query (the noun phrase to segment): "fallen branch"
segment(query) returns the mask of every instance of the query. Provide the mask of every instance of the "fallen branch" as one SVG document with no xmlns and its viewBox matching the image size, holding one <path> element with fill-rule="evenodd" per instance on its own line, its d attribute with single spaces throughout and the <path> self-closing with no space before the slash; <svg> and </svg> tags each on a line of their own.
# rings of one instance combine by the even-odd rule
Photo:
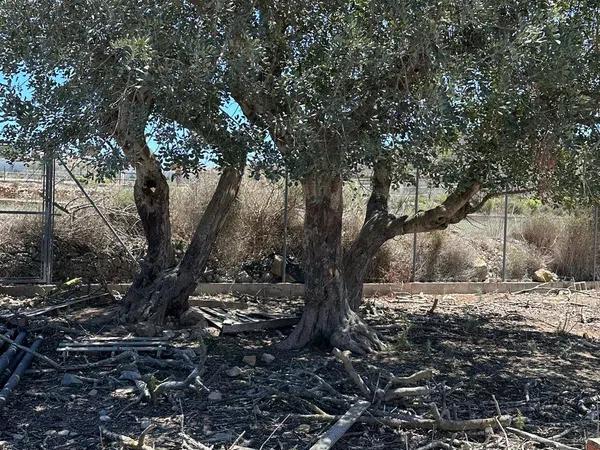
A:
<svg viewBox="0 0 600 450">
<path fill-rule="evenodd" d="M 334 356 L 342 363 L 346 371 L 349 375 L 353 381 L 358 387 L 363 395 L 364 395 L 369 399 L 372 395 L 372 391 L 354 368 L 352 363 L 349 357 L 350 353 L 349 351 L 343 352 L 336 348 L 334 348 L 333 351 Z"/>
<path fill-rule="evenodd" d="M 150 393 L 155 402 L 157 401 L 159 395 L 164 392 L 168 390 L 179 390 L 190 389 L 194 390 L 198 392 L 200 388 L 204 386 L 199 379 L 199 371 L 196 367 L 185 380 L 181 381 L 167 381 L 160 384 Z"/>
<path fill-rule="evenodd" d="M 506 430 L 518 436 L 540 443 L 550 447 L 562 450 L 578 450 L 577 448 L 566 445 L 537 435 L 514 428 L 510 427 L 506 427 Z"/>
<path fill-rule="evenodd" d="M 434 370 L 430 368 L 416 372 L 410 376 L 402 377 L 393 376 L 389 381 L 392 385 L 410 385 L 415 384 L 419 382 L 432 379 L 434 374 Z"/>
<path fill-rule="evenodd" d="M 60 369 L 61 367 L 60 365 L 50 358 L 43 355 L 34 350 L 29 349 L 29 348 L 18 343 L 9 338 L 2 334 L 0 334 L 0 339 L 40 359 L 56 369 Z"/>
<path fill-rule="evenodd" d="M 509 424 L 513 418 L 509 416 L 496 417 L 479 419 L 459 420 L 444 420 L 428 419 L 417 417 L 409 419 L 405 419 L 376 417 L 361 417 L 357 419 L 356 423 L 379 426 L 384 425 L 392 428 L 405 429 L 414 429 L 450 431 L 452 432 L 461 431 L 465 431 L 484 430 L 489 427 L 494 428 L 498 428 L 498 422 L 503 425 Z M 322 422 L 330 422 L 335 420 L 339 420 L 342 416 L 336 415 L 327 415 L 317 414 L 315 415 L 294 415 L 299 419 L 312 420 Z"/>
<path fill-rule="evenodd" d="M 418 397 L 424 397 L 430 395 L 430 389 L 426 387 L 402 387 L 385 392 L 384 401 L 390 401 L 398 399 L 408 399 Z"/>
<path fill-rule="evenodd" d="M 154 450 L 154 448 L 150 446 L 145 444 L 145 438 L 147 434 L 150 430 L 154 428 L 154 425 L 150 425 L 142 432 L 140 436 L 137 440 L 124 435 L 123 435 L 106 430 L 104 427 L 100 427 L 100 430 L 103 436 L 105 436 L 111 440 L 115 441 L 119 443 L 123 446 L 131 449 L 138 450 Z"/>
<path fill-rule="evenodd" d="M 447 420 L 442 418 L 436 405 L 433 403 L 431 407 L 434 418 L 438 428 L 445 431 L 456 431 L 479 430 L 484 430 L 487 428 L 494 428 L 499 425 L 501 426 L 505 426 L 510 424 L 512 420 L 511 416 L 506 415 L 480 419 L 456 420 Z"/>
</svg>

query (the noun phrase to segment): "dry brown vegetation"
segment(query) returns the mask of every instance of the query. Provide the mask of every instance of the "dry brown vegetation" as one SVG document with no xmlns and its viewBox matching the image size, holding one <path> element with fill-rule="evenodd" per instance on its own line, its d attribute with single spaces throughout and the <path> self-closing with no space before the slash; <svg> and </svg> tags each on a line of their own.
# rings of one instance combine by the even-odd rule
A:
<svg viewBox="0 0 600 450">
<path fill-rule="evenodd" d="M 507 278 L 514 280 L 529 280 L 535 270 L 545 266 L 567 279 L 584 280 L 592 278 L 593 244 L 591 215 L 587 210 L 568 216 L 556 211 L 535 212 L 523 207 L 515 199 L 513 211 L 518 218 L 510 221 L 507 264 Z M 249 264 L 254 263 L 268 267 L 272 255 L 281 253 L 283 248 L 283 185 L 247 179 L 212 254 L 207 281 L 222 281 L 235 279 L 237 273 Z M 89 279 L 103 278 L 108 281 L 129 281 L 135 267 L 97 215 L 72 185 L 60 184 L 56 201 L 68 209 L 70 214 L 57 210 L 54 251 L 55 255 L 54 272 L 56 281 L 80 276 Z M 496 204 L 484 214 L 444 231 L 418 235 L 417 244 L 416 281 L 463 281 L 480 279 L 483 265 L 487 265 L 489 279 L 497 279 L 501 276 L 502 258 L 502 222 L 497 217 L 501 204 Z M 39 267 L 40 221 L 32 216 L 5 216 L 0 223 L 0 276 L 34 276 Z M 177 251 L 182 254 L 217 181 L 215 174 L 206 173 L 198 180 L 171 185 L 171 209 L 174 239 Z M 131 186 L 109 185 L 89 185 L 88 189 L 134 254 L 142 255 L 144 241 L 133 200 Z M 369 270 L 368 281 L 401 282 L 410 280 L 412 273 L 412 236 L 403 236 L 386 243 L 378 253 Z M 358 184 L 346 188 L 343 241 L 347 244 L 357 235 L 363 220 L 367 192 Z M 299 186 L 290 186 L 289 202 L 288 253 L 301 259 L 303 210 L 302 196 Z M 397 212 L 413 207 L 404 199 L 396 199 Z M 268 276 L 254 281 L 270 281 Z"/>
</svg>

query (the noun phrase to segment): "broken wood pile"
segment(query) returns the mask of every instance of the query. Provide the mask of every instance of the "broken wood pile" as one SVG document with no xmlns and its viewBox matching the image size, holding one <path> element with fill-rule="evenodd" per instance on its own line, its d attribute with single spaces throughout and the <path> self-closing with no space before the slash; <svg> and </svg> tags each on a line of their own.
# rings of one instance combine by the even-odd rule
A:
<svg viewBox="0 0 600 450">
<path fill-rule="evenodd" d="M 19 383 L 25 372 L 30 367 L 34 355 L 37 351 L 43 340 L 41 336 L 35 338 L 29 349 L 23 345 L 27 336 L 27 331 L 12 329 L 8 330 L 4 329 L 1 336 L 0 351 L 4 351 L 0 356 L 0 406 L 4 406 L 8 398 L 15 388 Z M 10 338 L 14 337 L 14 341 Z"/>
<path fill-rule="evenodd" d="M 221 307 L 211 307 L 201 306 L 196 308 L 203 315 L 208 322 L 218 328 L 222 334 L 233 334 L 237 333 L 287 327 L 295 325 L 299 321 L 299 317 L 272 314 L 257 310 L 255 311 L 244 312 L 232 309 L 228 309 Z"/>
</svg>

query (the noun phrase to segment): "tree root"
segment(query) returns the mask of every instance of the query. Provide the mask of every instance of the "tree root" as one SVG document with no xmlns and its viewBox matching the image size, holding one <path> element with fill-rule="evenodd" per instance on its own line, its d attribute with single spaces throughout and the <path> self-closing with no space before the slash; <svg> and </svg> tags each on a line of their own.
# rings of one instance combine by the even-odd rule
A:
<svg viewBox="0 0 600 450">
<path fill-rule="evenodd" d="M 381 351 L 386 348 L 385 344 L 380 340 L 376 332 L 369 327 L 356 313 L 349 311 L 349 314 L 345 321 L 344 325 L 339 329 L 334 331 L 329 339 L 332 346 L 345 350 L 349 350 L 354 353 L 363 355 L 375 351 Z"/>
</svg>

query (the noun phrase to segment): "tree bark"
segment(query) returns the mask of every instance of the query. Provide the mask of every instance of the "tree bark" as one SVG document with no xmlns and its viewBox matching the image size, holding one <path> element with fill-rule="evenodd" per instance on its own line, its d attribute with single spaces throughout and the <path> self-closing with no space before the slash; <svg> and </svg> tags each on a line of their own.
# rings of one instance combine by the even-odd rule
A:
<svg viewBox="0 0 600 450">
<path fill-rule="evenodd" d="M 381 349 L 383 345 L 376 335 L 351 309 L 346 298 L 346 292 L 341 271 L 342 265 L 342 252 L 341 241 L 343 205 L 342 198 L 342 178 L 336 175 L 315 174 L 302 181 L 306 207 L 304 228 L 305 292 L 305 306 L 300 322 L 287 339 L 279 345 L 285 349 L 300 348 L 310 343 L 325 342 L 336 347 L 363 354 L 372 350 Z"/>
<path fill-rule="evenodd" d="M 153 324 L 162 324 L 167 316 L 173 316 L 177 319 L 189 306 L 188 299 L 195 289 L 199 280 L 205 269 L 213 245 L 224 223 L 228 213 L 237 196 L 243 175 L 243 169 L 229 167 L 224 169 L 211 199 L 196 228 L 189 247 L 180 263 L 175 267 L 162 271 L 151 283 L 138 286 L 132 286 L 126 296 L 125 303 L 124 320 L 129 323 L 149 322 Z"/>
</svg>

